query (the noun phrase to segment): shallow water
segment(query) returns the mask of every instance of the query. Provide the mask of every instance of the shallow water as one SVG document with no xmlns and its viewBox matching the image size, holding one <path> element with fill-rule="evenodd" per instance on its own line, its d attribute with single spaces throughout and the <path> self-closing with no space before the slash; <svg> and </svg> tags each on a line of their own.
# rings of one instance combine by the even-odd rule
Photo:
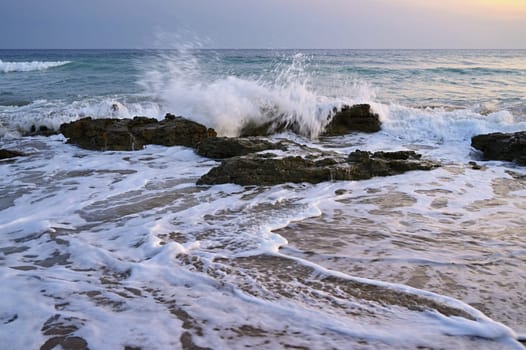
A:
<svg viewBox="0 0 526 350">
<path fill-rule="evenodd" d="M 344 272 L 350 275 L 404 284 L 462 300 L 484 312 L 488 316 L 524 333 L 526 321 L 522 305 L 525 297 L 523 289 L 526 279 L 524 272 L 526 237 L 522 213 L 525 201 L 525 180 L 512 178 L 508 173 L 495 174 L 495 170 L 472 170 L 462 165 L 453 165 L 430 178 L 423 174 L 413 179 L 404 178 L 401 183 L 383 179 L 374 184 L 361 184 L 350 187 L 342 186 L 343 192 L 329 210 L 324 208 L 322 216 L 295 223 L 277 232 L 288 240 L 287 252 L 315 262 L 327 268 Z M 469 198 L 483 186 L 492 187 L 493 195 L 483 199 Z M 409 187 L 405 182 L 415 180 Z"/>
<path fill-rule="evenodd" d="M 45 82 L 80 66 L 150 67 L 147 74 L 123 75 L 130 83 L 141 83 L 120 95 L 102 69 L 90 83 L 104 85 L 99 96 L 86 87 L 85 96 L 53 98 L 62 91 L 52 90 L 46 100 L 0 107 L 1 148 L 20 150 L 30 155 L 0 163 L 0 340 L 13 349 L 87 346 L 94 349 L 261 348 L 412 349 L 416 348 L 521 349 L 516 337 L 526 335 L 524 300 L 526 249 L 525 218 L 526 170 L 511 163 L 480 160 L 480 155 L 470 148 L 470 137 L 481 132 L 525 130 L 523 105 L 513 98 L 492 102 L 491 91 L 480 97 L 495 108 L 481 110 L 476 103 L 456 106 L 449 93 L 464 101 L 478 90 L 476 83 L 466 94 L 435 85 L 434 94 L 442 96 L 436 108 L 414 108 L 425 92 L 417 89 L 394 103 L 386 102 L 359 83 L 345 95 L 330 86 L 344 86 L 336 77 L 354 78 L 344 69 L 370 69 L 361 79 L 377 77 L 386 84 L 379 96 L 388 96 L 408 67 L 418 63 L 419 74 L 441 75 L 462 84 L 481 75 L 477 67 L 494 71 L 518 96 L 524 88 L 522 53 L 490 52 L 482 57 L 469 53 L 391 53 L 379 56 L 372 52 L 304 53 L 315 56 L 306 62 L 297 53 L 236 51 L 219 53 L 214 59 L 179 52 L 187 61 L 169 61 L 173 72 L 196 73 L 180 84 L 169 76 L 157 81 L 156 61 L 138 64 L 146 53 L 128 53 L 135 63 L 114 52 L 47 53 L 46 58 L 30 52 L 15 53 L 27 61 L 72 61 L 64 65 L 41 70 L 1 73 L 0 81 L 11 81 L 24 100 L 36 97 L 22 77 Z M 183 147 L 148 146 L 137 152 L 93 152 L 67 144 L 62 136 L 20 137 L 33 124 L 54 127 L 85 115 L 125 117 L 138 113 L 161 117 L 165 110 L 185 115 L 234 133 L 246 118 L 278 116 L 303 122 L 307 135 L 279 134 L 274 139 L 286 138 L 316 149 L 345 155 L 354 150 L 413 150 L 444 165 L 436 170 L 358 181 L 242 187 L 237 185 L 195 186 L 199 177 L 218 164 Z M 329 138 L 316 138 L 325 112 L 340 103 L 370 102 L 383 121 L 382 131 L 371 135 L 359 134 Z M 461 67 L 445 64 L 460 56 L 472 59 Z M 271 67 L 263 78 L 250 78 L 263 67 Z M 405 82 L 400 91 L 411 91 L 412 82 Z M 494 60 L 505 57 L 506 71 Z M 476 161 L 483 169 L 475 170 L 469 161 Z"/>
</svg>

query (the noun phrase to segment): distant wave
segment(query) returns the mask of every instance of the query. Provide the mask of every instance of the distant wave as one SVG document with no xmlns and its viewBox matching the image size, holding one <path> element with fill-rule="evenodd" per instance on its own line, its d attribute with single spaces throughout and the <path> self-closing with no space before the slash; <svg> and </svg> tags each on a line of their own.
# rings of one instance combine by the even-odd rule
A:
<svg viewBox="0 0 526 350">
<path fill-rule="evenodd" d="M 434 68 L 414 69 L 412 68 L 408 70 L 414 74 L 427 73 L 449 74 L 468 75 L 478 76 L 493 75 L 521 75 L 525 74 L 525 70 L 517 68 L 501 68 L 479 67 L 432 67 Z"/>
<path fill-rule="evenodd" d="M 6 73 L 11 72 L 25 72 L 41 70 L 45 70 L 49 68 L 57 67 L 71 63 L 71 61 L 42 61 L 20 62 L 4 62 L 0 59 L 0 72 Z"/>
</svg>

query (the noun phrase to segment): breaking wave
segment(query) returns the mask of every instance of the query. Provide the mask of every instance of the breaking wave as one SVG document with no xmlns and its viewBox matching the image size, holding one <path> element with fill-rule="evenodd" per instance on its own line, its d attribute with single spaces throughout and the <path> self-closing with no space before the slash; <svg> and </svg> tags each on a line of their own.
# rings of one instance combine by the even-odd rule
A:
<svg viewBox="0 0 526 350">
<path fill-rule="evenodd" d="M 160 101 L 163 109 L 188 117 L 217 130 L 220 135 L 237 136 L 244 125 L 271 122 L 297 126 L 302 135 L 316 139 L 325 127 L 332 110 L 346 104 L 369 103 L 383 122 L 383 132 L 394 138 L 415 142 L 438 144 L 469 141 L 472 136 L 482 133 L 501 131 L 512 132 L 524 127 L 526 121 L 505 110 L 497 110 L 487 115 L 476 108 L 414 108 L 393 103 L 379 103 L 376 97 L 376 88 L 363 81 L 338 81 L 333 84 L 339 84 L 336 95 L 319 87 L 328 77 L 317 75 L 309 66 L 309 56 L 302 53 L 280 58 L 273 70 L 241 76 L 223 72 L 209 72 L 210 63 L 202 62 L 193 50 L 187 48 L 160 53 L 154 60 L 143 66 L 139 83 L 154 100 Z"/>
<path fill-rule="evenodd" d="M 38 71 L 45 70 L 50 68 L 62 66 L 71 63 L 71 61 L 42 61 L 20 62 L 4 62 L 0 59 L 0 72 L 6 73 L 13 72 L 21 72 Z"/>
<path fill-rule="evenodd" d="M 161 100 L 166 109 L 191 118 L 216 129 L 220 135 L 236 136 L 244 125 L 255 122 L 261 124 L 271 121 L 293 125 L 297 125 L 301 134 L 314 138 L 318 136 L 325 126 L 327 119 L 333 108 L 346 104 L 369 102 L 374 98 L 374 91 L 364 83 L 354 81 L 348 88 L 348 97 L 328 97 L 316 91 L 315 87 L 316 77 L 305 69 L 309 59 L 306 55 L 297 54 L 276 65 L 272 72 L 262 72 L 251 77 L 242 77 L 229 74 L 212 76 L 202 68 L 200 61 L 191 51 L 184 49 L 160 54 L 156 59 L 143 67 L 143 73 L 139 83 L 153 98 Z"/>
</svg>

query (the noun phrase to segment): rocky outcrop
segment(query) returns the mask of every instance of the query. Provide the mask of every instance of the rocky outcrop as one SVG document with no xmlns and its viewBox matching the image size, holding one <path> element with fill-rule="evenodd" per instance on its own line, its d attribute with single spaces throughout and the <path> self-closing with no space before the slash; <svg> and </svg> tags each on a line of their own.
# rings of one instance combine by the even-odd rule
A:
<svg viewBox="0 0 526 350">
<path fill-rule="evenodd" d="M 275 185 L 289 182 L 296 183 L 317 183 L 334 180 L 359 180 L 368 179 L 375 176 L 386 176 L 399 174 L 413 170 L 430 170 L 440 165 L 430 161 L 420 159 L 420 155 L 413 152 L 369 152 L 357 151 L 350 154 L 348 158 L 338 157 L 324 157 L 317 159 L 308 159 L 308 157 L 293 156 L 278 158 L 268 154 L 262 154 L 226 159 L 218 166 L 212 169 L 198 180 L 197 185 L 208 185 L 230 183 L 242 185 Z"/>
<path fill-rule="evenodd" d="M 526 131 L 511 133 L 495 133 L 473 136 L 471 142 L 472 147 L 482 151 L 484 159 L 489 160 L 493 160 L 514 161 L 519 164 L 526 165 Z"/>
<path fill-rule="evenodd" d="M 117 119 L 93 119 L 89 117 L 61 125 L 60 130 L 63 135 L 68 139 L 68 143 L 74 144 L 82 148 L 101 151 L 108 150 L 137 150 L 143 148 L 143 144 L 136 140 L 130 132 L 128 126 L 131 120 Z"/>
<path fill-rule="evenodd" d="M 325 130 L 320 136 L 331 136 L 344 135 L 353 132 L 363 132 L 372 133 L 381 130 L 381 122 L 378 114 L 372 112 L 370 104 L 359 104 L 351 106 L 345 105 L 339 110 L 335 108 L 330 116 L 328 116 L 328 123 Z M 285 121 L 279 118 L 277 118 L 261 123 L 254 121 L 250 121 L 241 128 L 240 137 L 259 136 L 266 136 L 286 131 L 291 131 L 298 134 L 302 134 L 300 126 L 296 121 Z"/>
<path fill-rule="evenodd" d="M 245 155 L 253 153 L 261 152 L 266 150 L 277 149 L 285 151 L 287 147 L 284 143 L 280 142 L 275 143 L 264 139 L 253 137 L 243 138 L 214 137 L 216 138 L 208 138 L 200 142 L 197 147 L 196 152 L 198 154 L 205 157 L 217 159 L 222 159 Z"/>
<path fill-rule="evenodd" d="M 379 131 L 381 128 L 381 123 L 378 114 L 372 112 L 370 104 L 358 104 L 351 106 L 343 106 L 339 111 L 335 110 L 333 115 L 323 134 L 323 135 L 330 136 L 343 135 L 355 131 L 371 133 Z"/>
<path fill-rule="evenodd" d="M 67 138 L 69 143 L 75 144 L 82 148 L 93 150 L 114 150 L 121 151 L 140 150 L 147 144 L 154 144 L 168 146 L 178 146 L 196 147 L 198 143 L 208 138 L 216 136 L 216 132 L 198 123 L 183 118 L 167 114 L 164 120 L 160 121 L 152 118 L 142 117 L 136 117 L 132 119 L 112 119 L 108 118 L 100 119 L 84 118 L 70 123 L 62 124 L 60 128 L 61 133 Z"/>
<path fill-rule="evenodd" d="M 22 156 L 26 156 L 26 154 L 18 151 L 5 149 L 0 149 L 0 160 L 13 158 Z"/>
</svg>

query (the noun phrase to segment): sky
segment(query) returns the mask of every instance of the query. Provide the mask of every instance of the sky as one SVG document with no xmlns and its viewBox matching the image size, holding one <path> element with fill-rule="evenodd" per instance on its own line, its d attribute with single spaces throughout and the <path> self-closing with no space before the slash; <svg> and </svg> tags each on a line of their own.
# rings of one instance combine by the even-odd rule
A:
<svg viewBox="0 0 526 350">
<path fill-rule="evenodd" d="M 397 48 L 415 49 L 422 48 L 513 48 L 526 49 L 526 0 L 0 0 L 0 49 L 32 48 L 171 48 L 186 43 L 207 48 L 345 48 L 368 49 Z"/>
</svg>

